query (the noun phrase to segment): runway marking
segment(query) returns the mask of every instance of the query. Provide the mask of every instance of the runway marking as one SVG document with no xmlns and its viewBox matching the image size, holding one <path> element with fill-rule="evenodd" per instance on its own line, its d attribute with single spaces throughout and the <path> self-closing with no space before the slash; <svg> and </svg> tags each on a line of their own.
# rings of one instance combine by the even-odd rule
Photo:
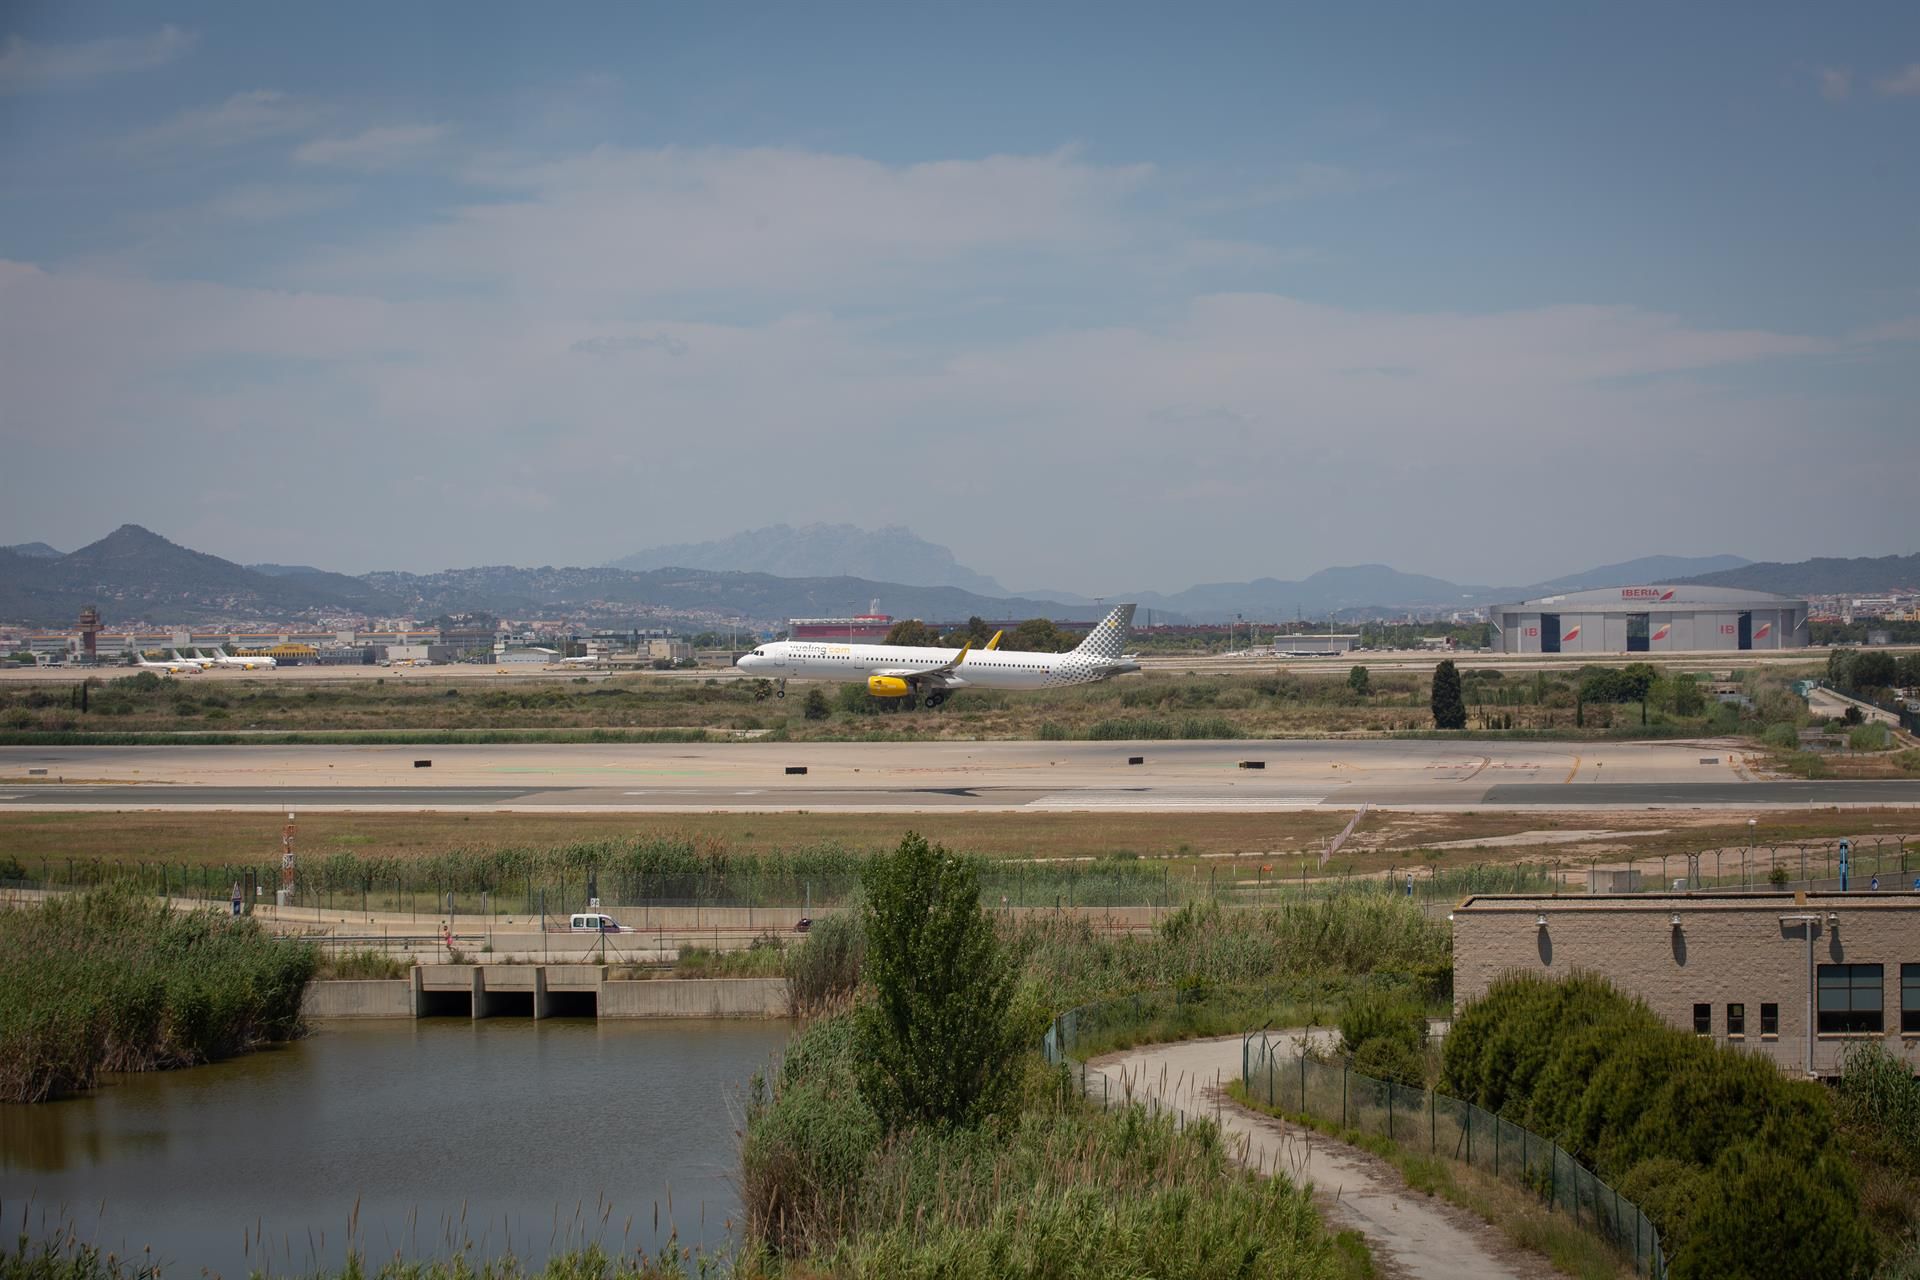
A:
<svg viewBox="0 0 1920 1280">
<path fill-rule="evenodd" d="M 1574 763 L 1567 776 L 1563 781 L 1563 785 L 1572 782 L 1580 767 L 1581 762 L 1581 758 L 1577 753 L 1574 759 Z"/>
</svg>

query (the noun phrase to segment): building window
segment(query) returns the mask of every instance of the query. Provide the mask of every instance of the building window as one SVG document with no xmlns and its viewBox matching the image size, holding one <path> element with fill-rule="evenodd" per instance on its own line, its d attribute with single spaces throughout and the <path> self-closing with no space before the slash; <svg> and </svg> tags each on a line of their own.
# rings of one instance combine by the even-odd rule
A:
<svg viewBox="0 0 1920 1280">
<path fill-rule="evenodd" d="M 1778 1036 L 1779 1030 L 1778 1003 L 1763 1003 L 1761 1007 L 1760 1020 L 1760 1032 L 1762 1036 Z"/>
<path fill-rule="evenodd" d="M 1728 1003 L 1727 1008 L 1727 1036 L 1744 1036 L 1745 1030 L 1744 1003 Z"/>
<path fill-rule="evenodd" d="M 1920 1034 L 1920 964 L 1903 964 L 1901 968 L 1902 991 L 1901 1008 L 1901 1029 L 1903 1033 Z"/>
<path fill-rule="evenodd" d="M 1694 1003 L 1693 1008 L 1693 1027 L 1695 1035 L 1706 1036 L 1711 1034 L 1711 1003 Z"/>
<path fill-rule="evenodd" d="M 1883 966 L 1879 964 L 1819 965 L 1818 974 L 1818 1031 L 1823 1034 L 1850 1033 L 1878 1033 L 1884 1031 L 1883 1008 Z"/>
</svg>

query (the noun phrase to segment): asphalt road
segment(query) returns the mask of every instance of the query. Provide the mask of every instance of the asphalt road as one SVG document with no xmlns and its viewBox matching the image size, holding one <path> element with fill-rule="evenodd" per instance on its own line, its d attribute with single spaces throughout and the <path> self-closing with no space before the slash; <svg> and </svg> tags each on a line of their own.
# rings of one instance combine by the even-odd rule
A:
<svg viewBox="0 0 1920 1280">
<path fill-rule="evenodd" d="M 0 809 L 331 809 L 595 811 L 785 811 L 1268 812 L 1374 806 L 1407 809 L 1621 809 L 1835 805 L 1920 805 L 1920 781 L 1773 781 L 1757 777 L 1741 743 L 1707 741 L 1597 742 L 1386 740 L 1108 743 L 996 742 L 336 746 L 0 747 Z"/>
<path fill-rule="evenodd" d="M 1787 806 L 1920 806 L 1920 781 L 1758 781 L 1754 782 L 1431 785 L 1420 788 L 1354 785 L 1312 791 L 1292 787 L 1090 786 L 1059 789 L 996 786 L 692 788 L 453 786 L 211 786 L 113 783 L 0 786 L 0 809 L 171 809 L 194 810 L 249 809 L 608 811 L 852 811 L 931 810 L 980 811 L 1274 811 L 1316 808 L 1351 809 L 1365 803 L 1384 808 L 1431 809 L 1474 808 L 1636 809 Z"/>
</svg>

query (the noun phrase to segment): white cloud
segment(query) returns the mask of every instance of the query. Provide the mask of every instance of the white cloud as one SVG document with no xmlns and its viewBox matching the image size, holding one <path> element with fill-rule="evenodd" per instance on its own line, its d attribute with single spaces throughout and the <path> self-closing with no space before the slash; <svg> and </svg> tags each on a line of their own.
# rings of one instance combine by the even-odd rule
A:
<svg viewBox="0 0 1920 1280">
<path fill-rule="evenodd" d="M 1892 75 L 1876 80 L 1875 87 L 1878 92 L 1887 96 L 1911 96 L 1920 95 L 1920 62 L 1914 62 Z"/>
<path fill-rule="evenodd" d="M 332 166 L 363 170 L 383 170 L 405 163 L 440 141 L 448 133 L 444 126 L 425 124 L 372 127 L 354 136 L 313 140 L 297 147 L 293 159 L 302 164 Z"/>
<path fill-rule="evenodd" d="M 142 150 L 182 147 L 227 147 L 297 131 L 309 127 L 320 115 L 317 107 L 294 99 L 282 91 L 262 89 L 236 93 L 216 105 L 188 109 L 134 134 L 129 144 Z"/>
<path fill-rule="evenodd" d="M 0 51 L 0 92 L 23 92 L 91 81 L 111 74 L 160 66 L 187 54 L 198 41 L 194 34 L 168 24 L 149 36 L 111 38 L 65 45 L 33 45 L 14 35 Z"/>
<path fill-rule="evenodd" d="M 1852 73 L 1848 68 L 1820 67 L 1817 71 L 1820 90 L 1823 96 L 1832 101 L 1843 100 L 1849 96 L 1852 86 Z"/>
<path fill-rule="evenodd" d="M 899 279 L 900 272 L 978 252 L 1043 250 L 1069 256 L 1120 243 L 1121 203 L 1151 172 L 1146 166 L 1109 167 L 1085 163 L 1069 152 L 895 166 L 852 156 L 786 149 L 670 148 L 643 151 L 603 148 L 551 162 L 492 156 L 468 168 L 466 176 L 476 187 L 497 189 L 504 198 L 469 204 L 444 221 L 370 247 L 349 249 L 316 265 L 314 279 L 486 281 L 514 291 L 659 294 L 690 290 L 779 290 Z"/>
<path fill-rule="evenodd" d="M 338 494 L 354 493 L 358 511 L 408 510 L 405 551 L 367 519 L 330 543 L 339 562 L 474 563 L 541 557 L 595 561 L 684 529 L 721 533 L 722 507 L 806 520 L 836 513 L 967 532 L 970 561 L 1025 554 L 1022 572 L 1078 585 L 1123 587 L 1276 571 L 1272 547 L 1346 528 L 1341 554 L 1404 561 L 1426 542 L 1438 493 L 1502 495 L 1447 507 L 1447 537 L 1468 548 L 1565 517 L 1567 476 L 1585 493 L 1633 493 L 1634 508 L 1697 521 L 1703 539 L 1803 448 L 1809 424 L 1844 433 L 1831 403 L 1782 391 L 1749 398 L 1718 372 L 1840 355 L 1873 358 L 1872 346 L 1914 337 L 1885 326 L 1842 339 L 1692 324 L 1641 308 L 1567 305 L 1478 314 L 1365 311 L 1260 292 L 1197 297 L 1161 323 L 1063 329 L 1033 337 L 926 338 L 905 310 L 885 323 L 805 311 L 734 323 L 688 320 L 664 305 L 587 290 L 490 301 L 408 301 L 48 272 L 25 264 L 0 264 L 0 375 L 19 434 L 84 452 L 108 482 L 169 467 L 141 439 L 185 429 L 210 442 L 272 434 L 275 450 L 199 450 L 174 482 L 184 513 L 209 485 L 244 495 L 232 518 L 291 531 L 338 527 Z M 578 533 L 582 546 L 530 549 L 504 513 L 533 499 L 559 510 L 644 512 L 639 521 Z M 978 515 L 987 500 L 998 509 L 1043 509 L 1083 535 L 1033 542 Z M 1018 459 L 1018 466 L 984 468 L 955 461 L 956 438 L 974 455 Z M 1725 479 L 1725 504 L 1701 498 L 1699 475 Z M 1153 516 L 1119 523 L 1104 517 L 1117 504 Z"/>
</svg>

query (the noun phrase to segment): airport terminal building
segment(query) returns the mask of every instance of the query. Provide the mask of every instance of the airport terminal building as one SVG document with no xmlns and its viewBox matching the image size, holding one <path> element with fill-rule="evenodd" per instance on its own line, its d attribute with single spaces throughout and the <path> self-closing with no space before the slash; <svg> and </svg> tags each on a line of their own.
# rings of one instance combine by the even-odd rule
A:
<svg viewBox="0 0 1920 1280">
<path fill-rule="evenodd" d="M 1493 649 L 1510 653 L 1593 653 L 1773 650 L 1805 647 L 1809 643 L 1808 602 L 1745 589 L 1683 585 L 1675 586 L 1632 586 L 1573 592 L 1490 608 Z"/>
</svg>

